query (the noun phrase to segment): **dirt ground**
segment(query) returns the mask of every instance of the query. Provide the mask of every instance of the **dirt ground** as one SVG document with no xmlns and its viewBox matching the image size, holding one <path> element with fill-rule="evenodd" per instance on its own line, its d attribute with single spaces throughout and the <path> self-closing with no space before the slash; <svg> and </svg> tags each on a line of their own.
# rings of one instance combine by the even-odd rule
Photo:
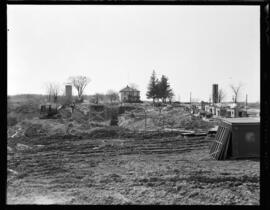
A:
<svg viewBox="0 0 270 210">
<path fill-rule="evenodd" d="M 210 158 L 209 153 L 210 140 L 203 137 L 185 138 L 181 136 L 167 138 L 142 140 L 136 139 L 67 139 L 61 138 L 57 139 L 45 137 L 27 138 L 9 138 L 8 143 L 8 177 L 7 204 L 175 204 L 179 205 L 190 204 L 210 205 L 214 204 L 237 205 L 259 205 L 259 160 L 251 160 L 217 161 Z"/>
<path fill-rule="evenodd" d="M 179 129 L 201 131 L 205 132 L 218 122 L 205 122 L 199 118 L 193 116 L 182 108 L 168 106 L 160 109 L 146 104 L 135 105 L 136 108 L 119 115 L 119 127 L 111 127 L 109 121 L 95 121 L 89 119 L 88 104 L 80 104 L 72 115 L 68 109 L 61 110 L 61 119 L 39 119 L 38 100 L 11 100 L 8 105 L 8 156 L 7 204 L 152 204 L 176 204 L 180 205 L 195 204 L 255 205 L 259 205 L 259 172 L 260 160 L 239 160 L 217 161 L 210 158 L 209 151 L 211 139 L 203 137 L 184 137 L 175 133 L 171 135 L 165 134 L 165 129 Z M 145 129 L 150 132 L 142 135 L 135 132 Z M 162 135 L 151 133 L 161 129 Z M 145 125 L 145 113 L 146 109 L 147 120 Z"/>
</svg>

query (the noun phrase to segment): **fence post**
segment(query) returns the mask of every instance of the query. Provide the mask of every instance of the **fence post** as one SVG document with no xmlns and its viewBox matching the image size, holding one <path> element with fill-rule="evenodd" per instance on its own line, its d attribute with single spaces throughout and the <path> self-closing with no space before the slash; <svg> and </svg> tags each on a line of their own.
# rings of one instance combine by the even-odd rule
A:
<svg viewBox="0 0 270 210">
<path fill-rule="evenodd" d="M 147 116 L 146 118 L 146 110 L 144 110 L 145 114 L 145 133 L 146 131 L 146 122 L 147 124 L 146 120 Z"/>
</svg>

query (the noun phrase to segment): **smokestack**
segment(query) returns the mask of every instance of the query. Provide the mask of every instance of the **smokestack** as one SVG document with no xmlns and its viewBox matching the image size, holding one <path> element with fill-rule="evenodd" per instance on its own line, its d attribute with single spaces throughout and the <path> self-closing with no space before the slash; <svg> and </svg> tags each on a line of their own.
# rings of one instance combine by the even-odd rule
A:
<svg viewBox="0 0 270 210">
<path fill-rule="evenodd" d="M 213 104 L 218 103 L 218 84 L 213 84 L 212 95 L 212 102 Z"/>
</svg>

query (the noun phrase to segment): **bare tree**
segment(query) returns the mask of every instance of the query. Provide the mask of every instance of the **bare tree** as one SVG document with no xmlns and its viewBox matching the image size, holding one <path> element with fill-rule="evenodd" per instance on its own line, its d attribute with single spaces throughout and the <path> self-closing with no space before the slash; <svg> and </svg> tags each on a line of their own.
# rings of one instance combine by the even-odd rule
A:
<svg viewBox="0 0 270 210">
<path fill-rule="evenodd" d="M 58 83 L 52 82 L 50 82 L 46 84 L 46 92 L 48 99 L 49 102 L 54 101 L 52 102 L 57 102 L 59 94 L 60 94 L 60 85 Z"/>
<path fill-rule="evenodd" d="M 218 101 L 219 103 L 223 102 L 223 101 L 226 96 L 226 95 L 223 89 L 219 89 L 218 94 Z"/>
<path fill-rule="evenodd" d="M 237 86 L 231 84 L 230 86 L 232 90 L 234 95 L 233 96 L 233 102 L 236 103 L 238 102 L 239 93 L 242 86 L 242 84 L 240 84 Z"/>
<path fill-rule="evenodd" d="M 108 90 L 107 95 L 109 98 L 111 103 L 114 101 L 118 100 L 119 98 L 118 92 L 117 92 L 113 90 Z"/>
<path fill-rule="evenodd" d="M 85 76 L 73 76 L 69 78 L 69 80 L 75 88 L 77 91 L 79 100 L 83 99 L 82 98 L 83 93 L 85 88 L 90 81 L 91 81 L 90 78 L 89 78 Z"/>
<path fill-rule="evenodd" d="M 52 94 L 53 92 L 53 98 L 54 102 L 57 102 L 58 100 L 58 98 L 60 94 L 61 90 L 60 89 L 60 85 L 57 83 L 53 83 L 53 89 Z"/>
<path fill-rule="evenodd" d="M 97 105 L 98 103 L 99 105 L 100 101 L 104 100 L 104 94 L 96 93 L 94 96 L 94 101 Z"/>
<path fill-rule="evenodd" d="M 52 98 L 52 90 L 51 85 L 52 84 L 48 83 L 46 84 L 45 85 L 45 89 L 47 100 L 50 102 Z"/>
</svg>

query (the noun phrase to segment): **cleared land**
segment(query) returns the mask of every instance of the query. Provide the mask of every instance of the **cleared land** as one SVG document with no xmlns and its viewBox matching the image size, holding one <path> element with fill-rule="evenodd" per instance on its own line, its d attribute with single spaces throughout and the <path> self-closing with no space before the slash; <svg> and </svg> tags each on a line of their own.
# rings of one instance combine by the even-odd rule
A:
<svg viewBox="0 0 270 210">
<path fill-rule="evenodd" d="M 180 135 L 147 136 L 125 137 L 125 128 L 113 128 L 98 124 L 102 127 L 96 128 L 90 122 L 86 125 L 75 120 L 47 120 L 41 121 L 33 118 L 25 123 L 20 122 L 16 125 L 9 127 L 10 136 L 17 132 L 13 138 L 8 138 L 8 177 L 7 204 L 180 204 L 214 204 L 259 205 L 259 161 L 253 160 L 218 161 L 211 159 L 209 155 L 210 138 L 200 137 L 190 137 L 186 138 Z M 73 125 L 74 133 L 79 135 L 66 135 L 65 130 L 71 122 Z M 127 126 L 134 122 L 138 128 L 140 119 L 132 118 Z M 32 124 L 41 124 L 41 127 L 34 129 Z M 182 110 L 178 115 L 186 115 Z M 24 134 L 28 128 L 28 137 Z M 52 121 L 56 124 L 50 127 Z M 191 127 L 190 121 L 185 121 Z M 179 128 L 184 125 L 178 123 Z M 59 127 L 63 125 L 63 132 Z M 55 132 L 57 126 L 59 133 Z M 127 118 L 127 113 L 122 119 Z M 200 120 L 196 125 L 200 125 Z"/>
<path fill-rule="evenodd" d="M 91 204 L 259 204 L 259 162 L 250 160 L 232 161 L 216 161 L 209 158 L 208 151 L 209 141 L 199 138 L 185 139 L 181 137 L 143 140 L 126 139 L 98 139 L 94 140 L 54 139 L 44 139 L 18 140 L 10 141 L 10 147 L 14 151 L 9 153 L 8 167 L 19 174 L 10 172 L 8 178 L 8 203 L 13 204 L 28 203 Z M 29 146 L 21 149 L 19 143 Z"/>
</svg>

